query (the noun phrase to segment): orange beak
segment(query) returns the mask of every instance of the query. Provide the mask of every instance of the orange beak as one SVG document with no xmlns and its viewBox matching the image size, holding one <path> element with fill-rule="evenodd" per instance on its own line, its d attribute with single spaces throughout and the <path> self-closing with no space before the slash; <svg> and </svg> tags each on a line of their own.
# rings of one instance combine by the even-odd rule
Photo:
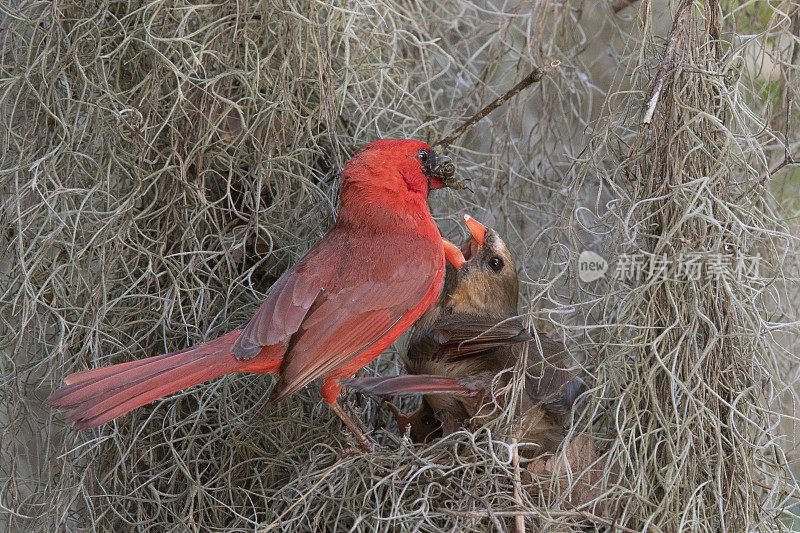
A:
<svg viewBox="0 0 800 533">
<path fill-rule="evenodd" d="M 459 269 L 465 263 L 465 258 L 460 248 L 450 241 L 446 239 L 442 238 L 444 249 L 445 255 L 445 259 L 452 264 L 454 268 Z"/>
<path fill-rule="evenodd" d="M 463 217 L 466 224 L 471 235 L 475 240 L 479 246 L 483 246 L 485 238 L 486 231 L 486 227 L 468 215 L 464 214 Z"/>
</svg>

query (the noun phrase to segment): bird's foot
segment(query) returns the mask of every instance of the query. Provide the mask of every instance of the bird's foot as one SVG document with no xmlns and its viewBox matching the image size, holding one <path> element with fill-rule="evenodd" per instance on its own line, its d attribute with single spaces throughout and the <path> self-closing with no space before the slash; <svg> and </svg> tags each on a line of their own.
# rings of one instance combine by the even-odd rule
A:
<svg viewBox="0 0 800 533">
<path fill-rule="evenodd" d="M 360 427 L 344 410 L 336 401 L 330 404 L 334 411 L 351 431 L 355 437 L 358 443 L 358 448 L 369 453 L 384 453 L 390 449 L 380 445 L 371 438 L 362 427 Z M 355 450 L 351 448 L 347 448 L 340 453 L 341 456 L 347 456 Z"/>
<path fill-rule="evenodd" d="M 351 455 L 362 454 L 365 452 L 372 454 L 378 454 L 387 453 L 392 450 L 389 447 L 379 444 L 372 439 L 368 437 L 368 443 L 361 443 L 357 446 L 349 446 L 338 452 L 336 458 L 340 460 Z"/>
</svg>

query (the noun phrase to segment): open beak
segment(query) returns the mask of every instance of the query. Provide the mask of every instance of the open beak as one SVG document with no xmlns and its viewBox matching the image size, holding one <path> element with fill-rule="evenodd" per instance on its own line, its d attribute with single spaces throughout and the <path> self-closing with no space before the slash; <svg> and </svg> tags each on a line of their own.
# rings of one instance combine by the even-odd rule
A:
<svg viewBox="0 0 800 533">
<path fill-rule="evenodd" d="M 464 264 L 468 260 L 475 254 L 480 247 L 484 245 L 486 233 L 486 227 L 468 215 L 464 214 L 463 217 L 471 236 L 460 248 L 449 240 L 442 238 L 445 255 L 445 259 L 456 269 L 460 269 Z"/>
<path fill-rule="evenodd" d="M 471 235 L 475 240 L 479 246 L 483 246 L 485 238 L 486 232 L 486 227 L 468 215 L 464 213 L 463 218 Z"/>
<path fill-rule="evenodd" d="M 468 261 L 473 257 L 484 244 L 486 235 L 486 227 L 481 224 L 471 217 L 465 214 L 463 217 L 471 236 L 464 242 L 460 248 L 461 253 L 465 260 Z"/>
</svg>

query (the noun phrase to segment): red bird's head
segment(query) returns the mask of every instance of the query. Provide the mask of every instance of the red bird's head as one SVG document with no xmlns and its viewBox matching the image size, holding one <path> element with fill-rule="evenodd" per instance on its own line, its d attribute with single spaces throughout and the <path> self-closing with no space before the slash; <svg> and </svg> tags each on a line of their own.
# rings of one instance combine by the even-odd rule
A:
<svg viewBox="0 0 800 533">
<path fill-rule="evenodd" d="M 389 139 L 372 142 L 361 148 L 345 165 L 342 175 L 343 182 L 342 191 L 344 196 L 349 188 L 353 188 L 386 195 L 389 200 L 412 197 L 425 201 L 430 190 L 446 187 L 458 187 L 459 183 L 454 179 L 455 167 L 449 157 L 437 153 L 426 143 L 413 140 Z"/>
</svg>

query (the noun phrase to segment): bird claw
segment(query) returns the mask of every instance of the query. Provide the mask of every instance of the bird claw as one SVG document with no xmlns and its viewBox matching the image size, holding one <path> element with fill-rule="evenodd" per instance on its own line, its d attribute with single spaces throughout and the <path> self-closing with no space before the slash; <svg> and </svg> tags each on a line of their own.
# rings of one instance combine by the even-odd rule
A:
<svg viewBox="0 0 800 533">
<path fill-rule="evenodd" d="M 369 437 L 368 436 L 366 442 L 360 442 L 358 446 L 348 446 L 337 453 L 336 460 L 340 460 L 352 455 L 363 454 L 364 452 L 372 454 L 379 453 L 387 453 L 392 450 L 389 447 L 379 444 Z"/>
<path fill-rule="evenodd" d="M 377 443 L 372 437 L 365 432 L 355 435 L 358 442 L 358 448 L 362 451 L 369 453 L 386 453 L 390 451 L 390 448 Z M 351 451 L 354 448 L 350 447 Z"/>
<path fill-rule="evenodd" d="M 366 432 L 360 419 L 357 422 L 352 419 L 336 401 L 329 405 L 350 430 L 358 442 L 358 447 L 363 451 L 370 453 L 378 453 L 390 450 L 376 443 Z M 352 451 L 350 447 L 340 452 L 347 456 Z"/>
</svg>

